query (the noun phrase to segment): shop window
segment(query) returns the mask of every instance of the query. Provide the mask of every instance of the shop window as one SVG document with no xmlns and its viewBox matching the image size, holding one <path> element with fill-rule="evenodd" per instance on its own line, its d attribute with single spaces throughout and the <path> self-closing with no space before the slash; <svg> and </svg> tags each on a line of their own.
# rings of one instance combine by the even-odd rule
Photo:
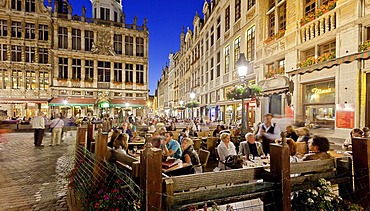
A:
<svg viewBox="0 0 370 211">
<path fill-rule="evenodd" d="M 335 84 L 334 80 L 329 82 L 324 82 L 307 85 L 305 87 L 305 103 L 311 104 L 322 103 L 334 103 L 335 101 Z"/>
<path fill-rule="evenodd" d="M 116 34 L 114 36 L 114 50 L 115 54 L 121 55 L 122 53 L 122 35 Z"/>
</svg>

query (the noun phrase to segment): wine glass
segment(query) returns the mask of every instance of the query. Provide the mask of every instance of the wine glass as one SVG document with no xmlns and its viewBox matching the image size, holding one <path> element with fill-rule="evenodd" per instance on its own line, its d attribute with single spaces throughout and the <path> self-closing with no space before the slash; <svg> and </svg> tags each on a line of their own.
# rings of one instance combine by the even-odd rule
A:
<svg viewBox="0 0 370 211">
<path fill-rule="evenodd" d="M 249 160 L 252 161 L 254 160 L 254 156 L 251 152 L 248 156 Z"/>
</svg>

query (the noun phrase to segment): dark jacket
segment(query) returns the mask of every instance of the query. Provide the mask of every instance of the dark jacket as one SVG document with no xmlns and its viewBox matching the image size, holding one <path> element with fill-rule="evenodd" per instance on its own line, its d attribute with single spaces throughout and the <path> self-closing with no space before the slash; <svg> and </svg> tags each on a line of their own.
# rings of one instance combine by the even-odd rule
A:
<svg viewBox="0 0 370 211">
<path fill-rule="evenodd" d="M 193 146 L 189 146 L 186 150 L 183 151 L 181 159 L 184 163 L 185 162 L 185 158 L 184 158 L 187 153 L 189 155 L 191 159 L 192 165 L 196 165 L 200 164 L 200 160 L 198 155 L 196 151 L 194 150 Z"/>
</svg>

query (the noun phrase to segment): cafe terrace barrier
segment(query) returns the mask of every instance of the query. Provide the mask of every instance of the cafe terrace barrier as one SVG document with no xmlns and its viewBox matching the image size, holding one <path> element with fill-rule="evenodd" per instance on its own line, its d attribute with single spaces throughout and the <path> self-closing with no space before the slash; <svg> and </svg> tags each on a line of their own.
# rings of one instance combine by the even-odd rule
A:
<svg viewBox="0 0 370 211">
<path fill-rule="evenodd" d="M 160 149 L 151 148 L 151 145 L 146 145 L 144 150 L 141 154 L 139 166 L 134 168 L 134 162 L 130 162 L 117 156 L 115 162 L 118 170 L 121 163 L 131 170 L 131 174 L 125 174 L 128 179 L 139 183 L 142 195 L 142 210 L 186 210 L 192 207 L 200 207 L 207 203 L 210 204 L 214 203 L 221 204 L 233 203 L 245 200 L 261 198 L 264 210 L 291 210 L 291 192 L 308 189 L 314 187 L 319 178 L 325 178 L 333 184 L 338 184 L 338 192 L 340 196 L 353 202 L 359 202 L 363 207 L 368 208 L 369 184 L 369 162 L 370 140 L 366 139 L 353 141 L 354 178 L 355 186 L 353 188 L 352 159 L 348 157 L 290 163 L 289 154 L 289 147 L 284 140 L 283 145 L 271 144 L 270 166 L 269 170 L 264 167 L 256 167 L 244 169 L 240 169 L 170 177 L 163 176 L 161 163 L 162 153 Z M 107 135 L 99 132 L 96 140 L 95 149 L 95 157 L 108 156 L 106 144 Z M 77 141 L 78 145 L 86 146 L 87 129 L 78 128 Z M 100 165 L 99 162 L 94 162 L 94 174 L 97 182 L 101 182 L 95 171 L 95 165 Z M 359 156 L 366 157 L 366 161 L 360 162 Z M 282 133 L 283 141 L 286 133 Z M 140 178 L 132 180 L 136 175 Z"/>
</svg>

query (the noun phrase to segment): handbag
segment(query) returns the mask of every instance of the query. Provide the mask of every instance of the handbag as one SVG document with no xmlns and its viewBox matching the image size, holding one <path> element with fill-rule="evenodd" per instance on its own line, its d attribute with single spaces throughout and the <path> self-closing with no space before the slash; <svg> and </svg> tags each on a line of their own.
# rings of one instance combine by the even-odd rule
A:
<svg viewBox="0 0 370 211">
<path fill-rule="evenodd" d="M 234 169 L 242 168 L 242 166 L 243 160 L 237 155 L 228 155 L 225 159 L 225 164 L 226 166 L 231 168 Z"/>
</svg>

